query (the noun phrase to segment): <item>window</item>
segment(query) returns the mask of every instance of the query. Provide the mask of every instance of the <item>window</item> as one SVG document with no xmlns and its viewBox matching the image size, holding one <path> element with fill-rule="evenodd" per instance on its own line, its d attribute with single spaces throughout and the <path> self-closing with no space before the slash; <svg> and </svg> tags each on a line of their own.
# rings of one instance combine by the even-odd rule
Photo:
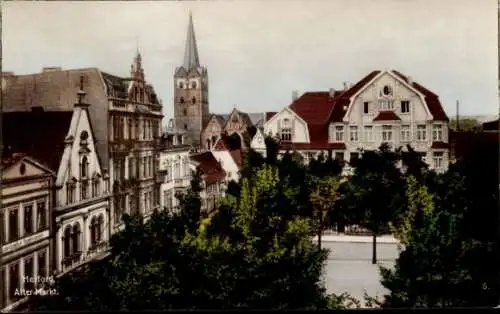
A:
<svg viewBox="0 0 500 314">
<path fill-rule="evenodd" d="M 369 102 L 364 102 L 363 105 L 363 109 L 364 107 L 363 112 L 366 114 L 370 113 L 369 112 Z"/>
<path fill-rule="evenodd" d="M 383 87 L 383 91 L 382 89 L 383 94 L 387 96 L 392 94 L 392 88 L 389 86 L 387 85 Z"/>
<path fill-rule="evenodd" d="M 75 187 L 74 183 L 68 183 L 66 188 L 67 190 L 67 204 L 70 204 L 74 202 L 75 200 Z"/>
<path fill-rule="evenodd" d="M 32 282 L 34 278 L 34 261 L 33 256 L 29 256 L 24 258 L 24 275 L 23 280 L 25 289 L 33 289 L 34 285 L 34 282 Z"/>
<path fill-rule="evenodd" d="M 392 141 L 392 126 L 387 125 L 383 125 L 382 128 L 382 141 L 386 142 L 391 141 Z"/>
<path fill-rule="evenodd" d="M 38 251 L 37 256 L 38 271 L 38 275 L 41 277 L 46 277 L 47 275 L 47 266 L 46 251 L 44 250 L 40 250 L 42 251 Z"/>
<path fill-rule="evenodd" d="M 77 222 L 73 227 L 71 236 L 72 240 L 72 252 L 73 254 L 78 253 L 81 251 L 80 240 L 81 231 L 79 222 L 78 224 Z"/>
<path fill-rule="evenodd" d="M 342 126 L 335 126 L 335 141 L 338 142 L 343 142 L 344 138 L 344 127 Z"/>
<path fill-rule="evenodd" d="M 364 141 L 369 142 L 373 141 L 373 126 L 365 126 L 364 129 Z"/>
<path fill-rule="evenodd" d="M 409 106 L 410 102 L 408 101 L 401 101 L 401 112 L 404 113 L 409 113 L 410 109 L 409 111 Z"/>
<path fill-rule="evenodd" d="M 350 137 L 350 141 L 356 142 L 357 140 L 358 142 L 358 127 L 356 126 L 350 126 L 349 129 Z"/>
<path fill-rule="evenodd" d="M 143 169 L 142 177 L 145 178 L 146 178 L 147 174 L 147 159 L 148 158 L 144 157 L 142 159 L 142 166 L 143 164 L 142 171 Z"/>
<path fill-rule="evenodd" d="M 180 160 L 178 159 L 176 159 L 174 165 L 174 181 L 175 179 L 179 179 L 181 178 L 180 173 L 181 168 L 180 170 L 181 165 L 180 164 Z"/>
<path fill-rule="evenodd" d="M 140 130 L 139 123 L 140 125 L 139 119 L 136 119 L 135 122 L 135 126 L 134 128 L 135 134 L 134 138 L 136 139 L 140 139 L 140 135 L 139 134 Z"/>
<path fill-rule="evenodd" d="M 41 231 L 41 230 L 46 228 L 48 224 L 47 223 L 47 218 L 48 216 L 46 211 L 47 209 L 45 199 L 41 201 L 37 202 L 36 206 L 37 208 L 37 231 Z"/>
<path fill-rule="evenodd" d="M 133 133 L 132 126 L 133 128 L 132 118 L 130 118 L 127 120 L 128 134 L 128 138 L 131 139 L 133 138 Z"/>
<path fill-rule="evenodd" d="M 88 160 L 86 156 L 84 156 L 81 161 L 80 168 L 80 177 L 83 178 L 87 178 L 88 176 Z"/>
<path fill-rule="evenodd" d="M 146 122 L 143 118 L 142 123 L 142 139 L 144 140 L 146 139 L 146 135 L 147 129 L 146 131 L 147 125 L 146 127 Z"/>
<path fill-rule="evenodd" d="M 408 125 L 402 125 L 401 128 L 401 136 L 400 141 L 405 142 L 411 141 L 410 140 L 410 126 Z"/>
<path fill-rule="evenodd" d="M 109 193 L 110 188 L 110 184 L 109 179 L 105 179 L 105 193 Z"/>
<path fill-rule="evenodd" d="M 380 110 L 384 111 L 393 110 L 394 108 L 394 102 L 391 100 L 380 100 Z"/>
<path fill-rule="evenodd" d="M 184 84 L 181 80 L 181 83 L 180 81 L 178 85 L 180 89 L 183 89 L 184 88 Z"/>
<path fill-rule="evenodd" d="M 81 187 L 81 200 L 84 200 L 88 198 L 89 194 L 88 195 L 89 181 L 87 180 L 85 180 L 80 183 Z"/>
<path fill-rule="evenodd" d="M 420 141 L 425 141 L 426 139 L 426 125 L 418 125 L 417 128 L 417 140 Z"/>
<path fill-rule="evenodd" d="M 63 257 L 66 258 L 70 257 L 71 255 L 71 227 L 69 226 L 67 226 L 64 231 L 63 242 L 64 243 L 63 250 Z"/>
<path fill-rule="evenodd" d="M 192 104 L 196 104 L 196 98 L 194 97 L 192 97 Z"/>
<path fill-rule="evenodd" d="M 9 212 L 9 242 L 11 242 L 17 240 L 19 236 L 19 223 L 18 218 L 19 220 L 18 213 L 18 209 L 11 209 Z"/>
<path fill-rule="evenodd" d="M 143 204 L 144 202 L 143 206 L 144 212 L 147 212 L 148 211 L 148 207 L 147 204 L 148 206 L 147 197 L 147 192 L 144 192 L 143 195 Z"/>
<path fill-rule="evenodd" d="M 188 128 L 187 124 L 184 124 L 184 130 L 187 130 Z"/>
<path fill-rule="evenodd" d="M 134 157 L 129 157 L 128 162 L 128 178 L 134 178 L 135 176 L 135 162 Z"/>
<path fill-rule="evenodd" d="M 343 162 L 344 160 L 344 153 L 342 152 L 336 152 L 335 155 L 335 159 L 339 161 L 339 162 Z"/>
<path fill-rule="evenodd" d="M 443 137 L 443 129 L 442 125 L 433 125 L 433 141 L 442 141 Z"/>
<path fill-rule="evenodd" d="M 168 210 L 172 210 L 173 208 L 173 192 L 170 190 L 164 192 L 164 200 L 165 208 Z"/>
<path fill-rule="evenodd" d="M 303 156 L 304 156 L 304 162 L 305 164 L 309 164 L 310 161 L 314 159 L 314 153 L 312 152 L 305 152 Z"/>
<path fill-rule="evenodd" d="M 89 227 L 90 234 L 91 248 L 94 248 L 100 243 L 102 235 L 101 234 L 101 230 L 103 223 L 103 219 L 102 214 L 98 216 L 100 217 L 95 216 L 91 219 L 91 223 Z"/>
<path fill-rule="evenodd" d="M 290 120 L 288 119 L 283 119 L 282 124 L 280 130 L 280 140 L 283 142 L 291 142 L 292 140 L 292 124 Z"/>
<path fill-rule="evenodd" d="M 33 214 L 34 216 L 33 208 L 33 204 L 28 204 L 30 205 L 24 205 L 24 236 L 31 234 L 34 230 L 33 225 Z"/>
<path fill-rule="evenodd" d="M 97 178 L 92 181 L 92 197 L 97 197 L 99 196 L 100 184 L 99 179 Z"/>
<path fill-rule="evenodd" d="M 87 131 L 82 131 L 80 134 L 80 145 L 86 145 L 88 144 L 87 139 L 88 141 L 88 136 L 89 136 Z"/>
<path fill-rule="evenodd" d="M 20 272 L 19 266 L 19 262 L 16 261 L 9 266 L 9 299 L 12 301 L 19 300 L 20 296 L 15 294 L 16 289 L 20 289 L 20 277 L 19 270 Z"/>
<path fill-rule="evenodd" d="M 180 101 L 181 104 L 184 104 L 185 102 L 184 97 L 180 97 L 179 101 Z"/>
<path fill-rule="evenodd" d="M 197 87 L 197 85 L 196 81 L 193 81 L 191 84 L 191 88 L 194 89 L 198 88 Z"/>
<path fill-rule="evenodd" d="M 185 107 L 183 110 L 183 115 L 186 116 L 187 116 L 188 112 L 187 114 L 187 110 Z"/>
<path fill-rule="evenodd" d="M 433 155 L 433 168 L 436 169 L 441 169 L 443 166 L 443 157 L 444 153 L 442 152 L 434 152 Z"/>
</svg>

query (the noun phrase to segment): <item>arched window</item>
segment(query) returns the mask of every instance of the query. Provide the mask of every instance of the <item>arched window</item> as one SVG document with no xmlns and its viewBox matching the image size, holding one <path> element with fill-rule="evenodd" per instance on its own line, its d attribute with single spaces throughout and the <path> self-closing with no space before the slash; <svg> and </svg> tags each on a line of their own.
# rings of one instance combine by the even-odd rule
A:
<svg viewBox="0 0 500 314">
<path fill-rule="evenodd" d="M 82 159 L 80 167 L 80 177 L 83 178 L 87 178 L 88 176 L 88 160 L 86 156 L 85 155 Z"/>
<path fill-rule="evenodd" d="M 80 145 L 86 145 L 88 144 L 87 140 L 88 142 L 88 136 L 89 138 L 88 132 L 84 130 L 80 134 Z"/>
<path fill-rule="evenodd" d="M 97 224 L 96 237 L 97 243 L 101 242 L 103 234 L 102 233 L 103 228 L 104 224 L 104 218 L 102 214 L 100 214 L 98 220 L 97 219 Z"/>
<path fill-rule="evenodd" d="M 196 104 L 196 97 L 192 97 L 192 103 L 195 104 Z"/>
<path fill-rule="evenodd" d="M 69 226 L 67 226 L 64 231 L 63 242 L 63 258 L 66 258 L 70 256 L 71 254 L 71 227 Z"/>
<path fill-rule="evenodd" d="M 181 80 L 181 83 L 180 81 L 178 85 L 180 89 L 183 89 L 184 88 L 184 84 Z"/>
<path fill-rule="evenodd" d="M 91 220 L 90 227 L 89 225 L 90 237 L 91 245 L 89 246 L 93 247 L 97 244 L 96 237 L 96 230 L 97 218 L 94 216 Z"/>
<path fill-rule="evenodd" d="M 77 223 L 73 226 L 72 235 L 72 253 L 74 254 L 81 251 L 81 244 L 80 240 L 81 230 L 80 225 L 81 224 Z"/>
<path fill-rule="evenodd" d="M 183 104 L 185 102 L 184 97 L 180 97 L 180 103 Z"/>
<path fill-rule="evenodd" d="M 198 88 L 197 87 L 197 85 L 196 81 L 193 81 L 191 84 L 191 88 L 194 89 Z"/>
</svg>

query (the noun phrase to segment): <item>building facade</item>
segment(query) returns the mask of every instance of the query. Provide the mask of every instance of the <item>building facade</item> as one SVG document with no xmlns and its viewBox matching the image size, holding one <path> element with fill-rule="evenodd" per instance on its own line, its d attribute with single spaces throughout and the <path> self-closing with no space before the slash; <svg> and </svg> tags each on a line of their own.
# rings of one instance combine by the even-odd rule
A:
<svg viewBox="0 0 500 314">
<path fill-rule="evenodd" d="M 153 87 L 146 82 L 141 55 L 138 51 L 131 66 L 130 75 L 119 77 L 94 68 L 64 70 L 58 67 L 44 68 L 41 73 L 25 75 L 15 75 L 11 73 L 3 77 L 2 86 L 4 95 L 3 112 L 29 112 L 43 110 L 53 112 L 72 112 L 75 96 L 79 90 L 82 81 L 86 94 L 87 103 L 92 104 L 88 109 L 96 141 L 97 151 L 104 172 L 110 175 L 110 188 L 113 193 L 111 216 L 113 231 L 119 230 L 123 226 L 121 219 L 123 213 L 140 213 L 146 216 L 159 206 L 159 185 L 155 181 L 154 174 L 158 168 L 157 146 L 162 116 L 162 107 Z"/>
<path fill-rule="evenodd" d="M 30 112 L 14 112 L 4 113 L 3 119 L 4 145 L 11 151 L 23 151 L 40 161 L 56 174 L 51 215 L 52 228 L 51 235 L 53 243 L 52 250 L 52 269 L 54 274 L 62 275 L 105 253 L 110 232 L 110 207 L 109 203 L 110 191 L 110 178 L 106 171 L 102 170 L 100 159 L 95 145 L 96 141 L 89 113 L 89 105 L 83 102 L 84 92 L 79 91 L 79 99 L 72 112 L 38 110 Z"/>
<path fill-rule="evenodd" d="M 384 142 L 395 148 L 410 146 L 417 151 L 432 168 L 438 171 L 443 171 L 447 168 L 449 147 L 448 136 L 448 120 L 437 95 L 398 71 L 386 70 L 372 72 L 354 85 L 345 84 L 344 89 L 325 92 L 307 92 L 282 110 L 265 123 L 263 132 L 256 135 L 251 146 L 260 151 L 265 150 L 262 135 L 270 135 L 279 137 L 281 151 L 294 150 L 298 151 L 304 156 L 305 162 L 323 152 L 337 159 L 348 162 L 353 159 L 358 158 L 363 150 L 375 150 Z"/>
<path fill-rule="evenodd" d="M 26 300 L 28 296 L 22 291 L 33 291 L 33 289 L 40 288 L 49 280 L 51 264 L 51 227 L 52 191 L 56 174 L 51 170 L 33 158 L 21 153 L 13 153 L 4 151 L 2 162 L 2 191 L 0 223 L 2 227 L 0 238 L 2 247 L 1 266 L 0 310 L 8 311 L 18 306 Z"/>
<path fill-rule="evenodd" d="M 189 188 L 192 175 L 189 157 L 191 146 L 183 143 L 181 136 L 179 142 L 179 135 L 165 133 L 162 138 L 161 148 L 159 154 L 159 171 L 157 175 L 158 180 L 161 184 L 160 206 L 161 210 L 166 210 L 173 213 L 178 207 L 179 203 L 176 194 L 179 193 L 183 193 Z"/>
<path fill-rule="evenodd" d="M 201 176 L 201 186 L 202 190 L 200 193 L 202 204 L 202 210 L 208 212 L 212 211 L 216 206 L 217 200 L 225 195 L 225 191 L 227 187 L 227 174 L 221 165 L 210 151 L 206 151 L 200 153 L 190 154 L 190 160 L 193 171 L 197 171 Z"/>
</svg>

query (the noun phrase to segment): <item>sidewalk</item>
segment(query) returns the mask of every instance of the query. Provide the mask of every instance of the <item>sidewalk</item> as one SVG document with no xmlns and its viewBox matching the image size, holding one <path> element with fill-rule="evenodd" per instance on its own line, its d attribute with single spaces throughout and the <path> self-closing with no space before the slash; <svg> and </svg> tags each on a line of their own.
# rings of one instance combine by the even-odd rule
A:
<svg viewBox="0 0 500 314">
<path fill-rule="evenodd" d="M 322 235 L 321 240 L 323 242 L 336 242 L 359 243 L 372 243 L 373 240 L 371 236 L 357 236 L 340 234 L 336 235 L 330 235 Z M 386 244 L 397 244 L 398 240 L 391 235 L 386 235 L 377 237 L 377 243 Z M 317 236 L 313 237 L 313 241 L 317 241 Z"/>
</svg>

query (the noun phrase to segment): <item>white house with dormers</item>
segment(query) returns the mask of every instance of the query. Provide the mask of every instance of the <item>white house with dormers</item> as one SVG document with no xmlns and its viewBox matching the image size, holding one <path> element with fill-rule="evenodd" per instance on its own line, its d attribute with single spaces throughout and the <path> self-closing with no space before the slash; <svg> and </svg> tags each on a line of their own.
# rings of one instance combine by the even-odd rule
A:
<svg viewBox="0 0 500 314">
<path fill-rule="evenodd" d="M 348 162 L 358 157 L 363 150 L 375 150 L 385 141 L 395 148 L 410 146 L 419 153 L 432 169 L 443 172 L 448 166 L 449 143 L 448 138 L 448 118 L 442 107 L 438 96 L 410 78 L 394 70 L 372 71 L 355 85 L 346 84 L 343 90 L 324 92 L 306 92 L 264 124 L 264 132 L 255 136 L 270 135 L 278 137 L 282 151 L 293 150 L 301 152 L 307 162 L 321 152 L 328 153 L 334 158 Z M 255 149 L 262 149 L 257 139 L 251 143 Z"/>
<path fill-rule="evenodd" d="M 177 208 L 179 203 L 175 193 L 181 193 L 185 192 L 190 185 L 192 171 L 189 157 L 190 151 L 192 147 L 183 142 L 184 137 L 176 133 L 163 133 L 161 140 L 161 147 L 159 151 L 159 171 L 156 175 L 160 184 L 160 210 L 165 210 L 172 212 Z"/>
<path fill-rule="evenodd" d="M 233 181 L 238 182 L 240 178 L 240 172 L 243 162 L 243 156 L 242 149 L 231 149 L 229 143 L 227 143 L 227 137 L 220 137 L 217 141 L 211 151 L 216 160 L 219 162 L 222 168 L 226 174 L 226 181 L 228 182 Z"/>
<path fill-rule="evenodd" d="M 79 99 L 72 112 L 63 111 L 47 112 L 40 109 L 29 112 L 13 112 L 5 114 L 3 119 L 10 119 L 8 132 L 17 136 L 9 138 L 7 145 L 11 146 L 13 150 L 25 152 L 45 164 L 56 173 L 54 196 L 54 203 L 52 212 L 53 263 L 54 272 L 61 275 L 70 271 L 90 260 L 101 256 L 105 253 L 110 235 L 109 191 L 109 176 L 102 171 L 100 159 L 96 152 L 95 139 L 88 113 L 88 104 L 83 103 L 84 91 L 79 91 Z"/>
</svg>

